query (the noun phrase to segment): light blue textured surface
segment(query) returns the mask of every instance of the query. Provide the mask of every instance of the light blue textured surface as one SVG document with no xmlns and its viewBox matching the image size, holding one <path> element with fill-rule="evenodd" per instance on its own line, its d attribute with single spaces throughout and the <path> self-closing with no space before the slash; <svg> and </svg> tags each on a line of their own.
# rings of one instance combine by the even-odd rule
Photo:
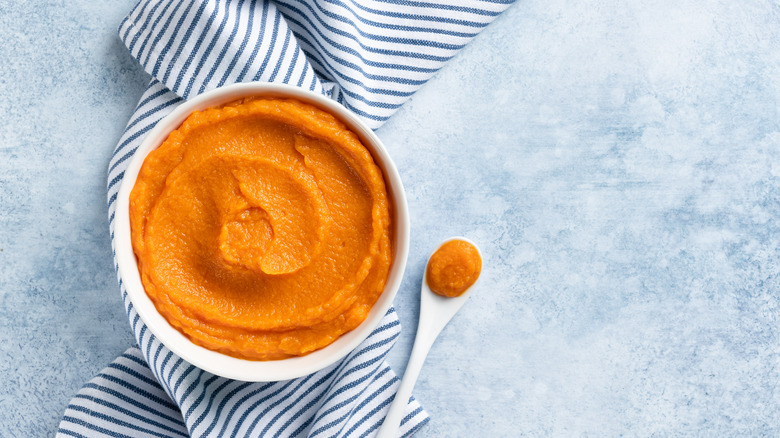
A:
<svg viewBox="0 0 780 438">
<path fill-rule="evenodd" d="M 416 325 L 417 291 L 427 253 L 446 237 L 462 233 L 481 244 L 486 264 L 479 289 L 434 345 L 415 392 L 433 418 L 419 437 L 468 436 L 670 434 L 780 434 L 780 265 L 780 7 L 775 2 L 601 1 L 572 5 L 562 1 L 525 0 L 512 7 L 432 80 L 379 133 L 396 161 L 407 188 L 412 219 L 412 244 L 407 274 L 396 304 L 405 329 L 389 360 L 399 372 L 405 365 Z M 80 2 L 31 2 L 0 5 L 0 237 L 0 428 L 3 436 L 44 436 L 53 434 L 64 407 L 80 386 L 133 342 L 119 296 L 112 266 L 105 211 L 105 170 L 110 153 L 147 79 L 118 41 L 114 30 L 133 2 Z"/>
</svg>

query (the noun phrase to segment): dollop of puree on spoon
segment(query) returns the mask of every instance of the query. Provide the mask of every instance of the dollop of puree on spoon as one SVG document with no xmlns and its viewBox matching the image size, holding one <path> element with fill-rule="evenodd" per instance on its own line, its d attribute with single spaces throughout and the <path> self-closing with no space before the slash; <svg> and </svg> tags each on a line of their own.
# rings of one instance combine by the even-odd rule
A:
<svg viewBox="0 0 780 438">
<path fill-rule="evenodd" d="M 451 240 L 440 247 L 430 258 L 427 268 L 427 282 L 430 289 L 436 294 L 447 297 L 456 297 L 462 294 L 475 283 L 481 272 L 482 262 L 479 252 L 475 246 L 468 242 L 461 240 Z"/>
</svg>

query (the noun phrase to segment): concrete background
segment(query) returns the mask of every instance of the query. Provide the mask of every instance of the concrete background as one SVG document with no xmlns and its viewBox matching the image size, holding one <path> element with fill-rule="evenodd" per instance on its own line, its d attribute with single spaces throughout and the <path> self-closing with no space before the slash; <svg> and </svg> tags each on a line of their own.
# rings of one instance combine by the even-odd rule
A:
<svg viewBox="0 0 780 438">
<path fill-rule="evenodd" d="M 430 354 L 415 393 L 433 418 L 418 437 L 487 436 L 780 435 L 780 251 L 780 4 L 768 1 L 610 1 L 580 2 L 521 0 L 491 25 L 378 132 L 396 161 L 407 188 L 412 218 L 412 244 L 407 276 L 396 303 L 405 330 L 389 359 L 399 373 L 406 364 L 416 325 L 418 288 L 427 254 L 450 235 L 466 235 L 479 243 L 485 255 L 483 280 L 469 303 L 446 329 Z M 119 41 L 114 30 L 135 1 L 37 1 L 0 3 L 0 427 L 3 436 L 52 436 L 67 402 L 79 387 L 134 342 L 120 300 L 112 265 L 105 206 L 105 172 L 111 151 L 148 79 Z"/>
</svg>

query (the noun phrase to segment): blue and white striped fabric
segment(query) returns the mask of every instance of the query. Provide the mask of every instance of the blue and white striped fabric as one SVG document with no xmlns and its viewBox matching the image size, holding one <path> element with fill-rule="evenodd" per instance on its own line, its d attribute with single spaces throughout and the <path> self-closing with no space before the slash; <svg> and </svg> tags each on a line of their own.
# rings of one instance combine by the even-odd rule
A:
<svg viewBox="0 0 780 438">
<path fill-rule="evenodd" d="M 378 128 L 453 55 L 511 4 L 512 0 L 276 0 L 141 0 L 122 23 L 118 33 L 130 51 L 152 78 L 115 150 L 108 172 L 108 202 L 112 244 L 116 196 L 127 165 L 147 131 L 185 99 L 226 84 L 251 81 L 283 82 L 324 93 L 358 114 L 373 128 Z M 127 437 L 150 436 L 279 436 L 364 437 L 376 434 L 396 390 L 399 381 L 384 359 L 401 330 L 395 311 L 391 309 L 371 336 L 343 361 L 307 377 L 282 382 L 247 383 L 214 376 L 187 363 L 163 346 L 148 330 L 135 311 L 119 277 L 119 285 L 138 347 L 132 347 L 83 387 L 67 407 L 57 435 Z M 428 421 L 428 415 L 412 397 L 399 434 L 408 437 Z"/>
</svg>

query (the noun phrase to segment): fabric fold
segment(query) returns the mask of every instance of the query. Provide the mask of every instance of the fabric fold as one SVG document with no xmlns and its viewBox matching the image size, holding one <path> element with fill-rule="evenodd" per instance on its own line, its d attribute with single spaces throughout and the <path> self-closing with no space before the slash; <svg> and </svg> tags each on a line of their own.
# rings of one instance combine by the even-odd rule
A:
<svg viewBox="0 0 780 438">
<path fill-rule="evenodd" d="M 329 95 L 360 116 L 371 128 L 378 128 L 452 57 L 511 4 L 514 0 L 468 0 L 453 5 L 451 1 L 331 0 L 284 0 L 272 1 L 226 0 L 197 0 L 186 2 L 171 0 L 146 0 L 137 4 L 120 26 L 119 33 L 131 53 L 149 74 L 176 94 L 186 99 L 219 86 L 236 82 L 260 81 L 288 83 Z"/>
<path fill-rule="evenodd" d="M 152 358 L 167 364 L 162 367 L 163 381 L 159 378 L 161 368 L 149 367 L 146 355 L 139 347 L 130 348 L 82 388 L 69 404 L 58 430 L 58 436 L 104 436 L 121 437 L 156 436 L 161 437 L 184 436 L 268 436 L 295 437 L 366 436 L 377 430 L 400 382 L 384 359 L 401 331 L 395 311 L 390 310 L 376 331 L 343 361 L 306 377 L 281 382 L 253 383 L 222 378 L 193 367 L 158 345 Z M 428 421 L 428 417 L 418 402 L 412 397 L 399 436 L 410 436 Z"/>
<path fill-rule="evenodd" d="M 166 0 L 139 2 L 118 28 L 120 36 L 133 57 L 143 66 L 144 70 L 174 93 L 186 99 L 226 84 L 255 81 L 287 83 L 318 92 L 324 91 L 320 81 L 275 4 L 267 1 L 227 1 L 199 0 L 187 2 Z"/>
</svg>

